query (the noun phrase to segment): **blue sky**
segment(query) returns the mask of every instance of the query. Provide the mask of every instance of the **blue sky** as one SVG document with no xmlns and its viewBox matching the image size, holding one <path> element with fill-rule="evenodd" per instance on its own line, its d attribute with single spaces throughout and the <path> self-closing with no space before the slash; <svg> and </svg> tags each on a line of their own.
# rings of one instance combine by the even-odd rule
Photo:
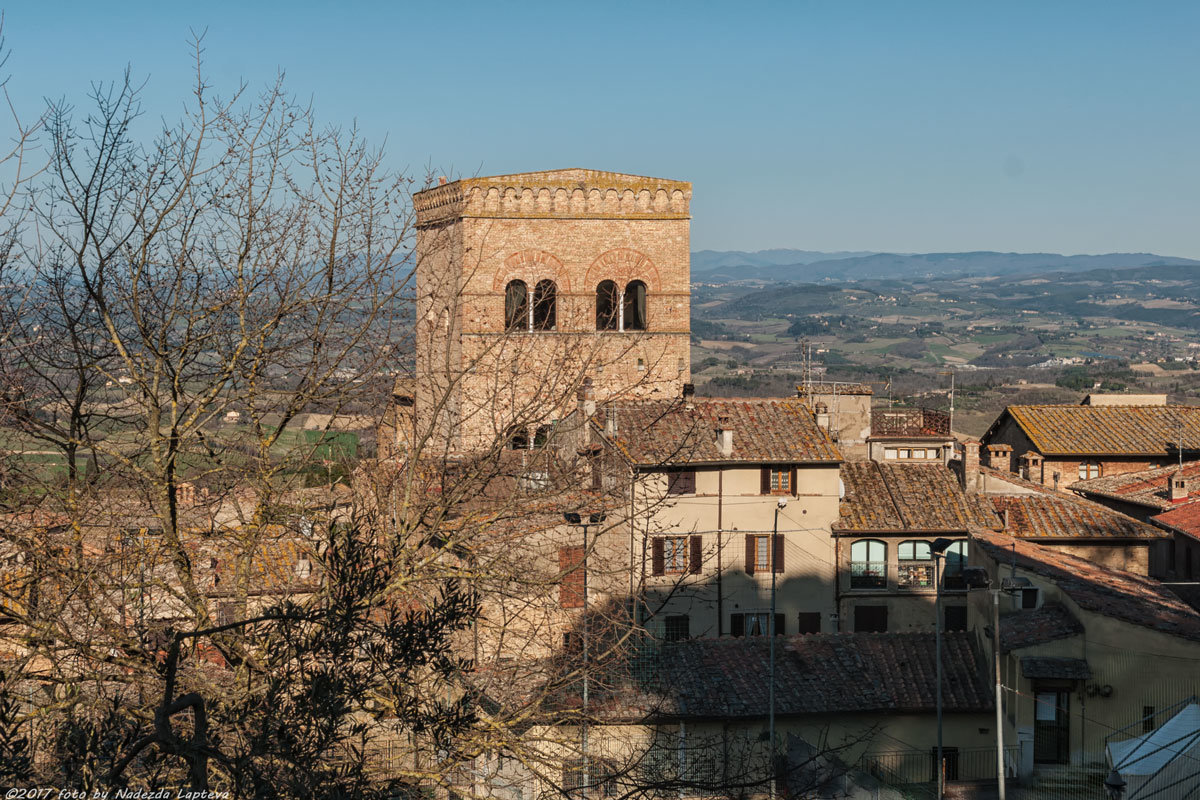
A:
<svg viewBox="0 0 1200 800">
<path fill-rule="evenodd" d="M 190 29 L 205 30 L 205 67 L 216 89 L 227 91 L 243 80 L 260 87 L 283 69 L 292 92 L 312 99 L 321 120 L 332 124 L 358 123 L 374 141 L 384 139 L 395 168 L 466 176 L 577 166 L 692 180 L 694 249 L 798 248 L 824 250 L 952 251 L 977 249 L 1079 253 L 1143 251 L 1200 258 L 1200 2 L 852 2 L 731 3 L 677 2 L 438 3 L 92 2 L 28 2 L 4 8 L 11 92 L 19 107 L 32 114 L 46 96 L 83 102 L 90 82 L 118 78 L 126 65 L 147 82 L 144 105 L 155 115 L 176 117 L 191 87 Z"/>
</svg>

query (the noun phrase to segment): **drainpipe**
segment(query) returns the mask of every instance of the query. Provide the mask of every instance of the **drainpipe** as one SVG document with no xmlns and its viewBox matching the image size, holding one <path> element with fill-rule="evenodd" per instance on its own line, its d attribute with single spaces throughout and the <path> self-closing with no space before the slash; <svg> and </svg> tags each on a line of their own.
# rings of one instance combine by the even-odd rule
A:
<svg viewBox="0 0 1200 800">
<path fill-rule="evenodd" d="M 717 633 L 719 639 L 723 634 L 723 593 L 722 578 L 723 574 L 722 563 L 723 539 L 723 469 L 718 469 L 718 509 L 717 532 L 717 572 L 716 579 Z"/>
</svg>

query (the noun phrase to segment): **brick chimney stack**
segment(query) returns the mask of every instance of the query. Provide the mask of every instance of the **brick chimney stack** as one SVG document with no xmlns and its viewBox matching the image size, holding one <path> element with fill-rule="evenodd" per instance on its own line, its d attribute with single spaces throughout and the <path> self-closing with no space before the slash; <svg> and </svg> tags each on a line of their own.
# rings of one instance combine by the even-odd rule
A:
<svg viewBox="0 0 1200 800">
<path fill-rule="evenodd" d="M 963 490 L 970 494 L 977 494 L 979 489 L 980 448 L 981 442 L 974 440 L 967 440 L 962 443 L 963 451 L 961 465 L 962 472 L 960 480 Z"/>
<path fill-rule="evenodd" d="M 1169 484 L 1168 499 L 1172 502 L 1179 502 L 1187 499 L 1189 495 L 1186 481 L 1181 470 L 1172 474 Z"/>
<path fill-rule="evenodd" d="M 733 433 L 729 417 L 725 416 L 720 416 L 718 420 L 716 431 L 717 445 L 719 451 L 723 457 L 731 457 L 733 450 Z"/>
<path fill-rule="evenodd" d="M 1012 448 L 1009 444 L 987 444 L 986 451 L 987 461 L 986 466 L 996 470 L 1010 473 L 1013 471 L 1012 458 Z"/>
<path fill-rule="evenodd" d="M 584 420 L 590 419 L 596 412 L 595 390 L 593 384 L 592 378 L 588 377 L 584 379 L 577 393 L 578 409 Z"/>
</svg>

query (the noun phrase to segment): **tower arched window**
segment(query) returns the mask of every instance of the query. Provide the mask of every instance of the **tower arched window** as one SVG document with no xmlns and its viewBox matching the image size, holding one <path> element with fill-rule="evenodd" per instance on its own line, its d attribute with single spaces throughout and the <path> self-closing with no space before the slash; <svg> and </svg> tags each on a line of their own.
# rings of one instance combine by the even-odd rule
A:
<svg viewBox="0 0 1200 800">
<path fill-rule="evenodd" d="M 647 288 L 645 283 L 638 279 L 629 283 L 625 288 L 623 302 L 623 318 L 621 328 L 625 330 L 646 330 L 647 324 Z"/>
<path fill-rule="evenodd" d="M 547 278 L 538 282 L 535 286 L 534 293 L 531 320 L 531 330 L 554 330 L 556 326 L 556 299 L 557 291 L 555 282 Z"/>
<path fill-rule="evenodd" d="M 598 285 L 596 291 L 596 330 L 619 330 L 620 304 L 619 291 L 616 283 L 611 280 L 605 280 Z"/>
<path fill-rule="evenodd" d="M 525 330 L 529 325 L 529 315 L 528 288 L 522 280 L 513 280 L 508 283 L 505 290 L 505 327 L 507 331 Z"/>
</svg>

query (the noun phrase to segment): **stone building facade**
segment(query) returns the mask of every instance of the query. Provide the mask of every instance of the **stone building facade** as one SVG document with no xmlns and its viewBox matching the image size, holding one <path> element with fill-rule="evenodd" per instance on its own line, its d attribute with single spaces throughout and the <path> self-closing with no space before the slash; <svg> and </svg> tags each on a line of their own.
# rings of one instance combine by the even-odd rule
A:
<svg viewBox="0 0 1200 800">
<path fill-rule="evenodd" d="M 579 168 L 458 180 L 415 194 L 417 218 L 415 419 L 417 431 L 429 431 L 452 452 L 475 452 L 509 440 L 535 439 L 567 411 L 565 407 L 585 377 L 592 378 L 597 400 L 678 397 L 689 376 L 690 183 Z"/>
</svg>

